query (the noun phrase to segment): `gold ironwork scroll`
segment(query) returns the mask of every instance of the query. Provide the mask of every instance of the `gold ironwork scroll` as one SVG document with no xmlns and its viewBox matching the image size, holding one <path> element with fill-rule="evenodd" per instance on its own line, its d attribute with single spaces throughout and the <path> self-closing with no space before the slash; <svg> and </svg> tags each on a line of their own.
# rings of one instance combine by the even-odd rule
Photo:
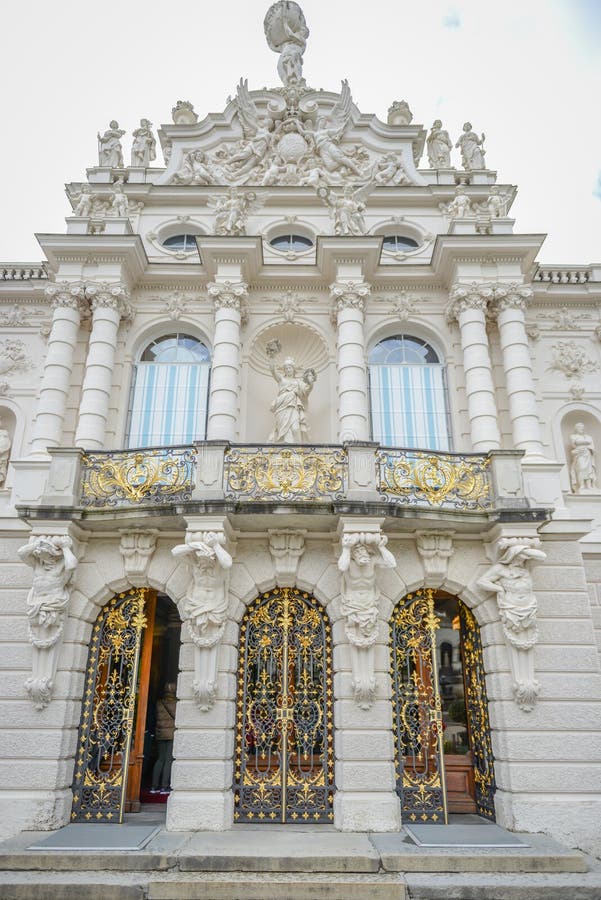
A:
<svg viewBox="0 0 601 900">
<path fill-rule="evenodd" d="M 494 820 L 495 816 L 494 803 L 495 783 L 494 766 L 484 669 L 482 647 L 479 627 L 471 611 L 462 602 L 458 601 L 468 731 L 474 767 L 475 793 L 477 811 L 482 816 Z"/>
<path fill-rule="evenodd" d="M 332 691 L 331 630 L 326 614 L 308 594 L 293 588 L 282 588 L 262 595 L 249 607 L 241 626 L 238 685 L 234 786 L 235 804 L 234 821 L 261 823 L 285 822 L 324 823 L 333 820 L 334 768 L 332 722 Z"/>
<path fill-rule="evenodd" d="M 269 447 L 236 447 L 229 450 L 225 457 L 225 490 L 227 498 L 260 501 L 315 501 L 342 498 L 346 486 L 347 458 L 344 448 L 296 446 L 273 446 Z"/>
<path fill-rule="evenodd" d="M 130 451 L 89 453 L 83 456 L 82 471 L 81 506 L 86 507 L 105 508 L 144 503 L 157 504 L 189 500 L 194 486 L 196 451 L 193 447 L 179 448 L 165 448 Z"/>
<path fill-rule="evenodd" d="M 489 469 L 490 460 L 483 454 L 460 455 L 406 450 L 381 450 L 376 456 L 378 471 L 378 489 L 385 501 L 399 502 L 411 506 L 431 506 L 474 511 L 489 509 L 492 504 L 491 483 Z"/>
<path fill-rule="evenodd" d="M 122 822 L 129 754 L 132 736 L 137 690 L 137 674 L 142 632 L 146 625 L 145 608 L 146 589 L 134 589 L 114 596 L 100 613 L 93 628 L 86 671 L 82 709 L 75 763 L 71 820 L 75 822 Z"/>
<path fill-rule="evenodd" d="M 436 657 L 436 632 L 440 623 L 434 612 L 434 592 L 428 588 L 408 595 L 395 607 L 390 628 L 391 652 L 391 672 L 393 687 L 393 716 L 395 739 L 395 758 L 398 794 L 400 798 L 403 820 L 411 822 L 447 822 L 447 813 L 442 736 L 442 717 Z"/>
</svg>

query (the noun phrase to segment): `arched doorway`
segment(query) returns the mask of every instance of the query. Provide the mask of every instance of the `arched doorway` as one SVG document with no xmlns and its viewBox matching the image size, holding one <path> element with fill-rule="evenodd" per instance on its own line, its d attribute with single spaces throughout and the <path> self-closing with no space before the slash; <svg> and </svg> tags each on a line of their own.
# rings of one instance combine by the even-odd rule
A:
<svg viewBox="0 0 601 900">
<path fill-rule="evenodd" d="M 100 612 L 93 627 L 87 661 L 73 785 L 72 821 L 93 822 L 121 822 L 124 812 L 138 812 L 141 799 L 166 802 L 175 716 L 175 696 L 181 635 L 181 623 L 175 607 L 168 597 L 147 589 L 135 588 L 114 596 Z M 155 775 L 165 790 L 151 791 Z M 162 731 L 156 727 L 159 717 L 162 722 Z"/>
<path fill-rule="evenodd" d="M 313 596 L 294 588 L 281 588 L 261 595 L 249 607 L 241 623 L 238 682 L 234 787 L 236 822 L 270 823 L 277 822 L 325 823 L 333 821 L 334 765 L 332 722 L 333 699 L 332 690 L 331 628 L 327 615 Z"/>
<path fill-rule="evenodd" d="M 481 642 L 479 628 L 471 611 L 457 597 L 424 588 L 408 595 L 395 606 L 390 627 L 397 792 L 400 798 L 403 819 L 410 822 L 446 822 L 449 813 L 476 813 L 494 820 L 494 770 Z"/>
</svg>

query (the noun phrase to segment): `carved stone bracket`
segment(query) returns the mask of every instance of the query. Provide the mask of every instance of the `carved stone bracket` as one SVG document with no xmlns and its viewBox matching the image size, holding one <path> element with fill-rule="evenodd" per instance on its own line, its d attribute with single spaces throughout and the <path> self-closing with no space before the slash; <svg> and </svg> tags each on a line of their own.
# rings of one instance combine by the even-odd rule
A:
<svg viewBox="0 0 601 900">
<path fill-rule="evenodd" d="M 125 576 L 134 587 L 143 587 L 147 585 L 147 573 L 149 564 L 156 548 L 158 529 L 135 529 L 131 530 L 121 530 L 120 552 L 123 558 Z"/>
<path fill-rule="evenodd" d="M 377 582 L 378 567 L 396 568 L 396 559 L 386 548 L 387 538 L 382 533 L 379 523 L 364 531 L 357 530 L 367 524 L 344 523 L 341 537 L 341 554 L 338 561 L 338 567 L 341 574 L 341 611 L 345 621 L 345 632 L 351 648 L 352 688 L 355 701 L 361 709 L 368 709 L 374 703 L 376 686 L 374 670 L 375 647 L 378 629 L 380 591 Z"/>
<path fill-rule="evenodd" d="M 513 676 L 513 688 L 516 704 L 527 713 L 533 709 L 541 687 L 535 677 L 533 649 L 538 639 L 537 618 L 537 600 L 533 590 L 530 568 L 535 561 L 543 561 L 547 554 L 540 549 L 541 542 L 538 537 L 517 536 L 499 538 L 496 548 L 496 562 L 478 581 L 478 586 L 495 594 Z"/>
<path fill-rule="evenodd" d="M 305 550 L 305 531 L 301 530 L 285 529 L 287 530 L 269 530 L 269 549 L 275 566 L 275 579 L 277 587 L 290 587 L 295 586 L 299 562 Z"/>
<path fill-rule="evenodd" d="M 188 530 L 184 544 L 173 547 L 172 554 L 176 557 L 183 556 L 188 560 L 189 578 L 184 598 L 180 606 L 180 611 L 194 645 L 195 673 L 193 688 L 195 698 L 201 711 L 208 711 L 215 702 L 217 686 L 217 662 L 218 646 L 224 632 L 227 619 L 229 600 L 229 574 L 233 560 L 226 548 L 227 538 L 223 526 L 216 525 L 214 530 L 200 531 Z"/>
<path fill-rule="evenodd" d="M 21 559 L 33 569 L 32 585 L 27 598 L 28 635 L 33 648 L 32 673 L 24 684 L 37 710 L 47 707 L 51 699 L 58 658 L 70 597 L 70 586 L 78 561 L 73 551 L 73 541 L 67 534 L 31 536 L 28 543 L 17 551 Z"/>
<path fill-rule="evenodd" d="M 429 530 L 416 532 L 416 545 L 424 567 L 424 585 L 429 588 L 439 588 L 447 578 L 448 560 L 454 554 L 453 542 L 453 531 L 443 531 Z"/>
</svg>

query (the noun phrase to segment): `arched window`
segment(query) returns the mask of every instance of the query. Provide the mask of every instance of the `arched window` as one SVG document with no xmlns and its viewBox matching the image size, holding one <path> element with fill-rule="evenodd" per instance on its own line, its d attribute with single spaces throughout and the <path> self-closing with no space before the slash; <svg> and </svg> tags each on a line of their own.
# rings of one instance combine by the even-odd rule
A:
<svg viewBox="0 0 601 900">
<path fill-rule="evenodd" d="M 433 348 L 421 338 L 401 334 L 384 339 L 375 346 L 369 355 L 370 391 L 372 431 L 372 439 L 386 446 L 428 449 L 443 451 L 450 449 L 450 425 L 449 421 L 445 369 Z"/>
<path fill-rule="evenodd" d="M 196 338 L 185 334 L 171 334 L 159 338 L 148 345 L 136 365 L 130 407 L 128 446 L 133 447 L 185 444 L 204 439 L 206 428 L 210 357 L 207 347 Z"/>
</svg>

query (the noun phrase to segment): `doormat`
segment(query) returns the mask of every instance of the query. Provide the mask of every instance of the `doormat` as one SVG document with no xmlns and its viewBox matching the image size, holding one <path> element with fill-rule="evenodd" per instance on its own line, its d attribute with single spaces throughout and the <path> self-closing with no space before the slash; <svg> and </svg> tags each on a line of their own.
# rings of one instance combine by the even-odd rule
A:
<svg viewBox="0 0 601 900">
<path fill-rule="evenodd" d="M 154 824 L 149 825 L 75 823 L 66 826 L 31 845 L 26 849 L 34 851 L 80 851 L 84 850 L 105 851 L 130 851 L 143 849 L 156 834 L 160 831 L 161 827 Z"/>
<path fill-rule="evenodd" d="M 490 823 L 475 824 L 451 824 L 447 825 L 429 824 L 414 824 L 405 826 L 407 833 L 416 844 L 421 847 L 464 847 L 487 848 L 524 848 L 529 846 L 526 842 L 497 825 Z"/>
</svg>

